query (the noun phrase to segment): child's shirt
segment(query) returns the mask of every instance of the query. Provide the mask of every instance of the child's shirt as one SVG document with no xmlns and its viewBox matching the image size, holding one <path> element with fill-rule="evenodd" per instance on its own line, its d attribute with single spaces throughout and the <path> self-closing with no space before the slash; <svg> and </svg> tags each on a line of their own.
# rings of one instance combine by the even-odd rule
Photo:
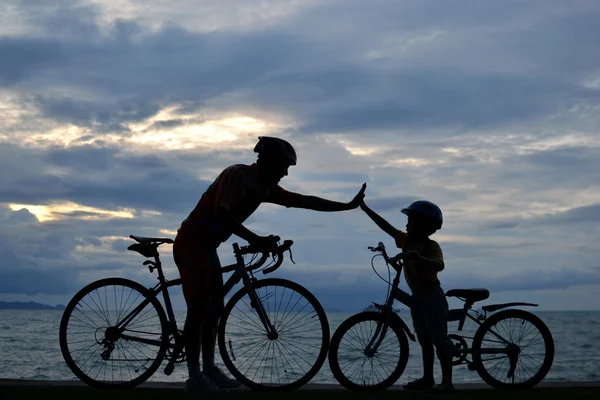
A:
<svg viewBox="0 0 600 400">
<path fill-rule="evenodd" d="M 432 287 L 440 285 L 437 275 L 438 271 L 428 266 L 423 265 L 419 260 L 404 260 L 404 274 L 407 283 L 412 292 L 417 292 Z M 434 260 L 439 260 L 443 261 L 443 254 L 440 246 L 435 240 L 428 239 L 420 243 L 408 240 L 408 234 L 397 229 L 395 237 L 396 246 L 404 252 L 411 251 L 416 251 L 422 256 Z"/>
</svg>

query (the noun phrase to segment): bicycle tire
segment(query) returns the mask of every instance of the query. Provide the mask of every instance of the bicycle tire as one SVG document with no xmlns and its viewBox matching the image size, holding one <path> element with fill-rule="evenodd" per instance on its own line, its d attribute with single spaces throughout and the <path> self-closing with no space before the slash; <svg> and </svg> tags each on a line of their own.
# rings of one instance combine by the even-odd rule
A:
<svg viewBox="0 0 600 400">
<path fill-rule="evenodd" d="M 168 344 L 168 328 L 167 319 L 163 308 L 157 297 L 151 297 L 148 290 L 143 286 L 136 282 L 122 278 L 106 278 L 91 283 L 80 290 L 71 300 L 66 307 L 61 320 L 59 331 L 59 339 L 61 352 L 66 363 L 70 370 L 83 382 L 92 387 L 100 389 L 125 389 L 134 387 L 146 381 L 159 367 L 165 356 Z M 145 372 L 134 378 L 127 381 L 109 382 L 91 377 L 80 368 L 75 361 L 71 353 L 75 349 L 70 349 L 68 340 L 69 326 L 69 322 L 73 316 L 75 309 L 83 298 L 94 291 L 101 288 L 113 285 L 131 289 L 131 292 L 136 292 L 145 299 L 149 299 L 151 305 L 155 310 L 160 323 L 161 335 L 160 339 L 161 343 L 155 358 Z M 148 306 L 139 312 L 142 313 Z M 95 333 L 101 328 L 99 326 Z M 117 355 L 119 351 L 117 347 Z"/>
<path fill-rule="evenodd" d="M 277 289 L 284 292 L 288 289 L 297 293 L 311 305 L 315 314 L 311 319 L 317 318 L 320 325 L 321 339 L 314 347 L 318 347 L 318 354 L 308 371 L 304 371 L 303 375 L 294 381 L 277 385 L 273 382 L 258 382 L 254 379 L 241 372 L 234 361 L 236 357 L 231 347 L 231 339 L 225 336 L 229 321 L 234 321 L 232 311 L 249 291 L 245 287 L 234 294 L 225 307 L 219 324 L 218 339 L 220 353 L 224 363 L 233 376 L 246 386 L 257 391 L 289 391 L 296 390 L 310 381 L 318 372 L 326 360 L 330 336 L 329 324 L 325 311 L 314 295 L 304 287 L 292 281 L 276 278 L 257 281 L 252 283 L 251 289 L 260 294 L 260 289 L 271 287 L 277 299 Z M 277 329 L 282 329 L 282 320 L 277 327 L 277 315 L 270 319 Z M 290 362 L 288 359 L 288 367 L 293 367 Z M 257 332 L 264 328 L 260 325 Z M 277 340 L 282 339 L 281 343 L 285 343 L 280 336 Z M 277 346 L 281 350 L 277 342 L 273 347 Z M 261 333 L 266 336 L 266 330 Z M 285 359 L 285 353 L 281 352 L 283 356 Z M 230 345 L 229 350 L 226 344 Z M 282 368 L 285 368 L 285 362 Z"/>
<path fill-rule="evenodd" d="M 549 371 L 553 362 L 555 349 L 552 335 L 546 324 L 539 317 L 528 311 L 517 309 L 504 310 L 492 315 L 483 322 L 474 335 L 472 346 L 473 350 L 473 360 L 477 372 L 484 381 L 491 386 L 498 389 L 530 389 L 542 381 Z M 529 322 L 538 329 L 544 340 L 545 346 L 545 358 L 538 372 L 527 380 L 519 383 L 509 383 L 501 381 L 492 376 L 486 368 L 479 352 L 486 332 L 503 320 L 512 318 L 517 318 Z"/>
<path fill-rule="evenodd" d="M 329 352 L 329 362 L 330 368 L 336 380 L 345 388 L 355 392 L 372 391 L 381 391 L 386 389 L 395 383 L 400 378 L 406 367 L 409 355 L 409 346 L 406 334 L 400 325 L 392 321 L 388 327 L 387 336 L 391 330 L 395 335 L 398 341 L 400 353 L 396 364 L 391 374 L 379 383 L 371 385 L 362 384 L 357 384 L 347 377 L 340 365 L 339 348 L 345 335 L 354 327 L 362 322 L 371 321 L 376 323 L 380 323 L 384 317 L 383 313 L 367 311 L 356 314 L 345 320 L 336 330 L 332 336 Z"/>
</svg>

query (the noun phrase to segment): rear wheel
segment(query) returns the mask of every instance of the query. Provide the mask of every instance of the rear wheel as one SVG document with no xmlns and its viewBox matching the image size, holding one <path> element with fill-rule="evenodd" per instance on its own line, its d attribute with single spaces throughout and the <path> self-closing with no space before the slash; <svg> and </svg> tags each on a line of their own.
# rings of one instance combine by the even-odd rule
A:
<svg viewBox="0 0 600 400">
<path fill-rule="evenodd" d="M 148 290 L 136 282 L 120 278 L 108 278 L 91 283 L 78 292 L 68 304 L 62 316 L 59 332 L 59 340 L 62 354 L 68 366 L 77 377 L 92 387 L 121 389 L 134 387 L 147 380 L 160 366 L 168 346 L 167 321 L 163 308 L 156 297 L 150 296 Z M 134 310 L 143 303 L 145 304 L 122 329 L 116 328 Z"/>
<path fill-rule="evenodd" d="M 481 378 L 492 387 L 512 389 L 527 389 L 533 387 L 543 380 L 552 366 L 554 355 L 554 342 L 550 331 L 541 319 L 528 311 L 512 309 L 498 312 L 487 319 L 477 330 L 473 340 L 473 361 Z M 505 349 L 507 353 L 485 354 L 479 353 L 483 349 Z"/>
</svg>

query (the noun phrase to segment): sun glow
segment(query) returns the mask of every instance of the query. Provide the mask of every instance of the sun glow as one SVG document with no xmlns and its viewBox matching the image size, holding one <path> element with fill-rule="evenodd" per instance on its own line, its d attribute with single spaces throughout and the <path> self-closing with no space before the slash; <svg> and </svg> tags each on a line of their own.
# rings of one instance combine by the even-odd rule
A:
<svg viewBox="0 0 600 400">
<path fill-rule="evenodd" d="M 10 134 L 0 134 L 0 142 L 14 143 L 23 146 L 37 148 L 60 147 L 68 148 L 77 146 L 98 144 L 102 146 L 116 146 L 129 151 L 165 151 L 202 149 L 210 151 L 217 150 L 232 150 L 247 149 L 255 142 L 257 136 L 276 134 L 290 127 L 290 121 L 281 116 L 271 115 L 264 117 L 252 116 L 240 113 L 210 113 L 182 112 L 177 105 L 162 109 L 154 115 L 141 121 L 125 123 L 124 127 L 130 131 L 126 134 L 119 132 L 104 132 L 95 130 L 93 126 L 83 127 L 72 125 L 59 125 L 49 122 L 45 129 L 38 131 L 31 131 L 14 123 Z M 13 117 L 9 114 L 9 118 L 16 119 L 18 115 Z"/>
<path fill-rule="evenodd" d="M 153 129 L 152 124 L 134 125 L 130 127 L 135 133 L 129 140 L 131 143 L 156 147 L 172 150 L 179 149 L 192 149 L 198 147 L 220 148 L 224 146 L 238 148 L 244 148 L 248 146 L 248 142 L 255 141 L 256 136 L 275 129 L 267 123 L 252 117 L 237 116 L 201 122 L 199 123 L 192 120 L 183 125 L 167 130 Z"/>
</svg>

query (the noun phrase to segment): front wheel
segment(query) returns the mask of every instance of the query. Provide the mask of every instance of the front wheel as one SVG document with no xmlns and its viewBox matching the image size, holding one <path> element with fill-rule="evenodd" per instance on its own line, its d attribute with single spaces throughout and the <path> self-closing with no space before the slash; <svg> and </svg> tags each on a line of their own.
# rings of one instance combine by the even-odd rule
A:
<svg viewBox="0 0 600 400">
<path fill-rule="evenodd" d="M 329 357 L 330 368 L 337 381 L 346 388 L 353 391 L 373 391 L 384 390 L 395 383 L 403 373 L 408 361 L 409 347 L 406 335 L 400 324 L 392 322 L 388 327 L 378 349 L 373 353 L 365 349 L 375 335 L 379 336 L 384 323 L 385 314 L 375 312 L 363 312 L 354 315 L 343 322 L 334 333 L 330 344 Z"/>
<path fill-rule="evenodd" d="M 307 383 L 315 376 L 325 361 L 330 337 L 328 321 L 324 310 L 316 298 L 306 289 L 300 285 L 290 281 L 281 279 L 265 279 L 251 284 L 250 289 L 244 288 L 234 294 L 224 309 L 219 326 L 219 348 L 224 363 L 237 380 L 249 388 L 262 391 L 295 390 Z M 261 309 L 274 328 L 274 333 L 268 334 L 259 315 Z"/>
<path fill-rule="evenodd" d="M 85 383 L 95 388 L 110 389 L 121 389 L 135 387 L 149 378 L 161 364 L 168 346 L 168 331 L 165 313 L 159 301 L 141 285 L 133 281 L 120 278 L 108 278 L 91 283 L 79 291 L 68 304 L 62 316 L 59 331 L 60 348 L 65 361 L 72 372 Z"/>
<path fill-rule="evenodd" d="M 476 331 L 473 341 L 473 361 L 480 376 L 484 381 L 494 388 L 512 389 L 529 389 L 541 382 L 550 370 L 554 356 L 554 343 L 553 338 L 548 328 L 540 318 L 527 311 L 515 309 L 510 309 L 491 315 Z"/>
</svg>

